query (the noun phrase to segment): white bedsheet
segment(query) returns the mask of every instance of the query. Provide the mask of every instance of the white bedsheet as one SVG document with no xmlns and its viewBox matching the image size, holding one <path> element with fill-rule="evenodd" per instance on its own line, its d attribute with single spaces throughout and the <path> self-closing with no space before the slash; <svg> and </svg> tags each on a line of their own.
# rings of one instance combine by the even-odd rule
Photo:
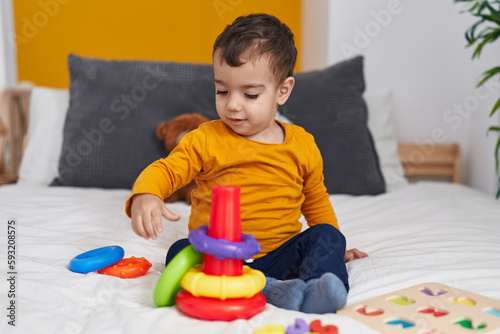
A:
<svg viewBox="0 0 500 334">
<path fill-rule="evenodd" d="M 337 325 L 341 334 L 378 333 L 355 320 L 335 314 L 318 315 L 282 310 L 268 304 L 262 313 L 249 320 L 239 320 L 231 322 L 206 322 L 186 317 L 174 307 L 156 308 L 152 296 L 155 285 L 163 269 L 166 250 L 176 239 L 187 236 L 187 223 L 190 207 L 179 202 L 168 207 L 183 217 L 180 222 L 164 222 L 165 231 L 156 241 L 146 241 L 136 236 L 130 228 L 130 221 L 124 213 L 124 204 L 129 192 L 121 190 L 34 187 L 11 185 L 0 187 L 0 245 L 1 278 L 0 283 L 1 316 L 0 333 L 131 333 L 249 333 L 268 324 L 293 325 L 295 318 L 303 318 L 308 322 L 320 318 L 323 323 Z M 441 283 L 500 300 L 500 202 L 481 193 L 463 186 L 441 183 L 421 183 L 407 186 L 382 195 L 357 197 L 337 195 L 330 197 L 350 248 L 355 247 L 370 253 L 368 258 L 348 263 L 351 289 L 348 300 L 350 304 L 417 284 L 431 281 Z M 71 258 L 83 252 L 106 245 L 121 245 L 125 250 L 125 257 L 145 257 L 154 265 L 146 275 L 132 279 L 124 279 L 92 273 L 84 275 L 71 272 L 67 267 Z M 16 328 L 8 325 L 8 303 L 13 299 L 8 297 L 7 266 L 7 222 L 10 218 L 16 220 Z"/>
</svg>

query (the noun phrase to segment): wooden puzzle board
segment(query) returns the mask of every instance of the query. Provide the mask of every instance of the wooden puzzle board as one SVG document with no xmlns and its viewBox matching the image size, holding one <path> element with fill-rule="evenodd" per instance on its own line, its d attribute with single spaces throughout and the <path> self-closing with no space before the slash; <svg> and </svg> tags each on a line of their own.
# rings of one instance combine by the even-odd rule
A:
<svg viewBox="0 0 500 334">
<path fill-rule="evenodd" d="M 383 333 L 412 334 L 454 334 L 467 333 L 490 334 L 500 334 L 500 301 L 437 283 L 424 283 L 351 305 L 336 313 L 356 319 Z"/>
</svg>

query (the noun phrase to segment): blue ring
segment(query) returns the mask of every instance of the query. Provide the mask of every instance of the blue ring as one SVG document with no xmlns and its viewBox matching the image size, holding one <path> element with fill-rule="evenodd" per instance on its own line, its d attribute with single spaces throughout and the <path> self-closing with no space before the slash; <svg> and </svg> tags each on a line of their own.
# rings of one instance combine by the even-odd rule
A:
<svg viewBox="0 0 500 334">
<path fill-rule="evenodd" d="M 231 242 L 225 239 L 215 239 L 207 235 L 208 226 L 204 225 L 191 231 L 188 236 L 189 241 L 196 251 L 211 255 L 218 259 L 248 259 L 259 253 L 261 249 L 260 245 L 253 235 L 242 233 L 242 242 Z"/>
<path fill-rule="evenodd" d="M 69 269 L 74 272 L 81 273 L 86 273 L 104 268 L 112 265 L 120 261 L 124 256 L 124 249 L 119 246 L 107 246 L 88 251 L 78 255 L 71 260 L 69 264 Z"/>
</svg>

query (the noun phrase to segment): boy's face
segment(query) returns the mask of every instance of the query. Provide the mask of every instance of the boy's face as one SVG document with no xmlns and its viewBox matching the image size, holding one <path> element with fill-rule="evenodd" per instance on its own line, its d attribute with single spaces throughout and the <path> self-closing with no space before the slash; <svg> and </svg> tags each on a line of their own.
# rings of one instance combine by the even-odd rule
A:
<svg viewBox="0 0 500 334">
<path fill-rule="evenodd" d="M 220 51 L 216 50 L 214 54 L 214 78 L 216 93 L 216 109 L 221 120 L 235 132 L 242 136 L 255 141 L 269 143 L 278 141 L 277 136 L 283 140 L 283 131 L 275 121 L 275 116 L 278 106 L 285 103 L 293 87 L 294 79 L 290 77 L 277 86 L 267 57 L 260 57 L 253 61 L 248 61 L 243 57 L 244 64 L 238 67 L 231 67 L 224 61 L 220 62 Z"/>
</svg>

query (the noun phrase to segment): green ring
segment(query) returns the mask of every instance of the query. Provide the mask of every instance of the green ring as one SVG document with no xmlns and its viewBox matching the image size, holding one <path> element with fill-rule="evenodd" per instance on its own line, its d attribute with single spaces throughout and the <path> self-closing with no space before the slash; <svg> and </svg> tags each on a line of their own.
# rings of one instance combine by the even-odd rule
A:
<svg viewBox="0 0 500 334">
<path fill-rule="evenodd" d="M 185 273 L 192 267 L 203 262 L 204 254 L 193 249 L 193 246 L 189 245 L 181 251 L 172 259 L 163 272 L 156 285 L 154 292 L 154 302 L 158 307 L 171 306 L 175 305 L 175 298 L 177 294 L 181 289 L 180 282 Z"/>
</svg>

